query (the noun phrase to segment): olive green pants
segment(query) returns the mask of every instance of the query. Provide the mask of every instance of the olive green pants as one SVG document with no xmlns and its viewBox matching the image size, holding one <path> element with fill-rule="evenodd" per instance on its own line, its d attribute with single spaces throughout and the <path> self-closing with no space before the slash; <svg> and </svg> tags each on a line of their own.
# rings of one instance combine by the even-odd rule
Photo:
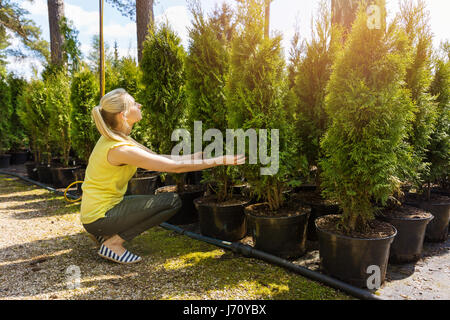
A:
<svg viewBox="0 0 450 320">
<path fill-rule="evenodd" d="M 92 223 L 83 225 L 88 232 L 96 236 L 112 236 L 117 234 L 126 241 L 130 241 L 145 231 L 168 220 L 180 210 L 182 203 L 177 193 L 163 193 L 156 195 L 134 196 L 125 196 L 123 200 L 113 208 L 108 211 L 104 217 Z"/>
</svg>

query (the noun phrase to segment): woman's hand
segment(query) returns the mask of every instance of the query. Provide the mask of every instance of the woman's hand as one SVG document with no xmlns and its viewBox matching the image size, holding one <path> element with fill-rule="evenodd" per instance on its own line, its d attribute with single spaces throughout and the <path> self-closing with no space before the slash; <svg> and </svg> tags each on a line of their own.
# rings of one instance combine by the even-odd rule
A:
<svg viewBox="0 0 450 320">
<path fill-rule="evenodd" d="M 227 156 L 223 156 L 223 164 L 226 165 L 234 166 L 235 165 L 241 165 L 245 164 L 246 160 L 246 159 L 245 155 L 225 155 Z"/>
</svg>

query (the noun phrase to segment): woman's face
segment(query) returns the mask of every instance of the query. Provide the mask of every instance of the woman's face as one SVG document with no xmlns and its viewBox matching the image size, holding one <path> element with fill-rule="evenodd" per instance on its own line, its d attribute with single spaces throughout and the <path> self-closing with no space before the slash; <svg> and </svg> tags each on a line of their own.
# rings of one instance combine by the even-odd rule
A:
<svg viewBox="0 0 450 320">
<path fill-rule="evenodd" d="M 142 115 L 141 110 L 142 105 L 134 101 L 134 98 L 133 101 L 134 102 L 130 108 L 128 114 L 126 115 L 126 119 L 129 125 L 132 126 L 136 123 L 140 121 L 142 119 Z"/>
</svg>

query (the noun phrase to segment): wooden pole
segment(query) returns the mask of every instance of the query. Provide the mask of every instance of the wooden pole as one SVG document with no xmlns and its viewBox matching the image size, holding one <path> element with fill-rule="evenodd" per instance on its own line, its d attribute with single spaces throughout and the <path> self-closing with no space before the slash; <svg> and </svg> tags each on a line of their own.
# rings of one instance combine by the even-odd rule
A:
<svg viewBox="0 0 450 320">
<path fill-rule="evenodd" d="M 100 97 L 103 97 L 105 93 L 105 68 L 104 49 L 103 28 L 103 18 L 104 0 L 99 0 L 100 14 L 100 35 L 99 39 L 100 43 Z"/>
<path fill-rule="evenodd" d="M 270 9 L 271 1 L 273 0 L 265 0 L 265 31 L 264 29 L 265 34 L 265 38 L 269 38 L 270 30 Z"/>
</svg>

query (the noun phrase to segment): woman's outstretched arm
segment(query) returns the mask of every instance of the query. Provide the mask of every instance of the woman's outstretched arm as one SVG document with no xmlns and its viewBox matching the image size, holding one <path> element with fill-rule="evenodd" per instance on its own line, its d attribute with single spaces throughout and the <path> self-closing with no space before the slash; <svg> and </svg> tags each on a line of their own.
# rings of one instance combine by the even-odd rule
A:
<svg viewBox="0 0 450 320">
<path fill-rule="evenodd" d="M 174 173 L 181 173 L 199 171 L 223 165 L 241 165 L 245 163 L 245 155 L 233 156 L 226 156 L 203 160 L 189 161 L 178 161 L 159 155 L 148 152 L 136 147 L 128 146 L 122 146 L 117 148 L 110 150 L 108 154 L 108 160 L 110 164 L 117 166 L 127 164 L 151 171 Z"/>
</svg>

